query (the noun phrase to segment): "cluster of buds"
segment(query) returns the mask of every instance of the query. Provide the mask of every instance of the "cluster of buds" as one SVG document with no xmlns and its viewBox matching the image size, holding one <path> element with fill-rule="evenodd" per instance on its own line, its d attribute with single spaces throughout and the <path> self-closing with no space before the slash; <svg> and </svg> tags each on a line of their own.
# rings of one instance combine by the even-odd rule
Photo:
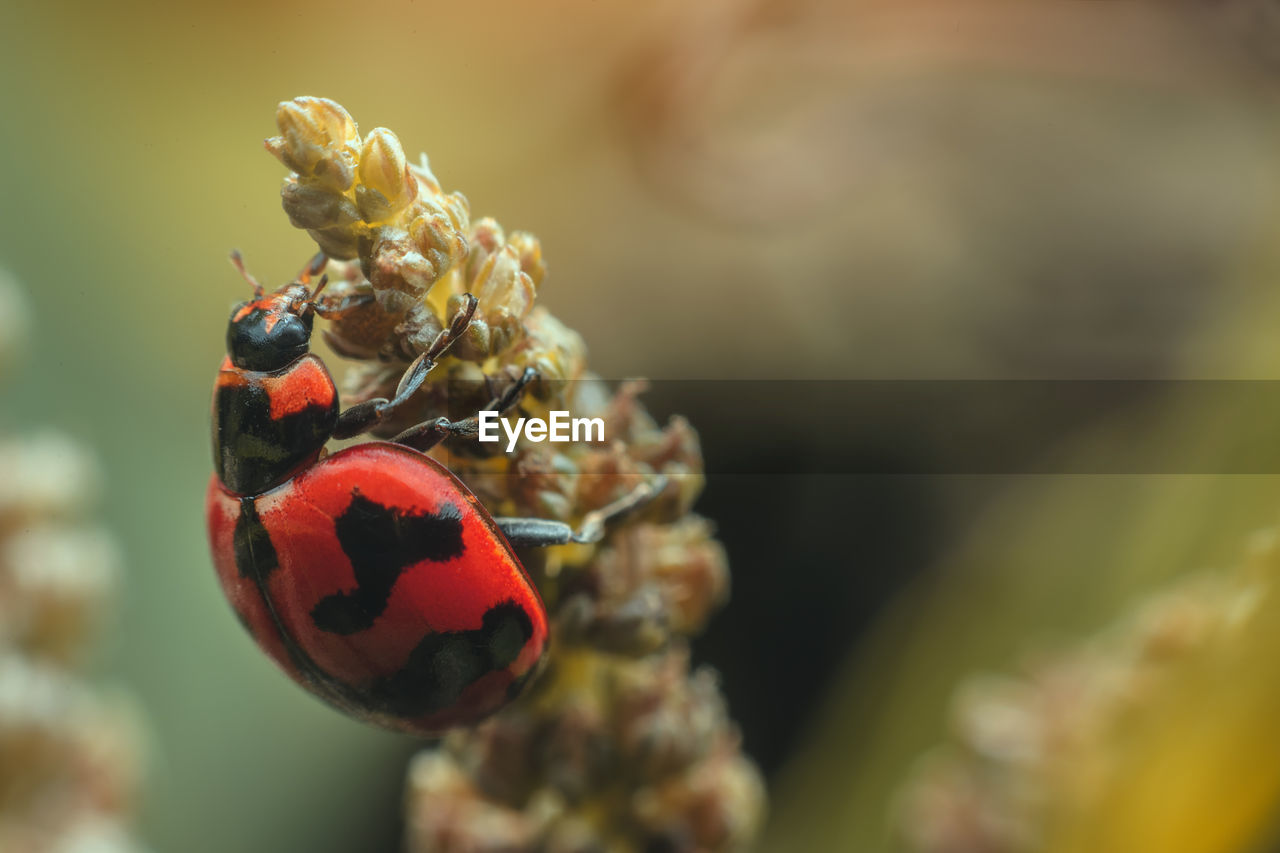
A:
<svg viewBox="0 0 1280 853">
<path fill-rule="evenodd" d="M 378 128 L 362 141 L 346 110 L 328 100 L 301 97 L 279 106 L 280 133 L 266 147 L 294 172 L 283 186 L 284 206 L 294 224 L 308 230 L 331 261 L 329 299 L 352 305 L 325 328 L 325 339 L 338 354 L 357 360 L 343 384 L 346 402 L 391 396 L 407 364 L 427 349 L 473 294 L 478 304 L 472 321 L 412 401 L 375 432 L 385 436 L 432 417 L 464 418 L 485 407 L 531 369 L 536 377 L 518 404 L 520 414 L 544 418 L 554 409 L 604 421 L 604 438 L 558 443 L 519 441 L 514 451 L 456 436 L 433 450 L 495 515 L 549 518 L 574 524 L 645 483 L 666 482 L 661 494 L 633 516 L 612 523 L 603 543 L 523 551 L 520 556 L 542 593 L 552 620 L 552 641 L 541 676 L 512 707 L 474 729 L 457 731 L 413 762 L 408 795 L 409 848 L 413 851 L 731 851 L 748 847 L 762 820 L 765 793 L 758 772 L 740 751 L 739 735 L 724 708 L 714 673 L 702 668 L 690 674 L 687 641 L 727 597 L 729 578 L 724 554 L 708 523 L 689 512 L 703 484 L 701 451 L 694 430 L 679 417 L 660 427 L 643 408 L 638 381 L 612 389 L 588 371 L 584 341 L 534 301 L 546 275 L 538 240 L 525 232 L 507 233 L 491 218 L 470 222 L 464 197 L 443 192 L 425 164 L 410 167 L 393 133 Z"/>
<path fill-rule="evenodd" d="M 118 572 L 118 557 L 111 536 L 87 519 L 97 485 L 96 467 L 79 447 L 61 435 L 47 433 L 25 438 L 0 439 L 0 850 L 36 853 L 67 850 L 138 851 L 125 828 L 139 776 L 139 740 L 133 712 L 126 698 L 90 686 L 78 672 Z M 0 316 L 10 324 L 20 315 L 16 288 L 0 280 Z M 0 337 L 11 337 L 17 329 L 0 328 Z M 0 340 L 0 355 L 7 351 L 7 340 Z"/>
<path fill-rule="evenodd" d="M 953 710 L 954 741 L 925 757 L 902 794 L 897 814 L 902 848 L 917 853 L 1083 853 L 1096 850 L 1259 850 L 1273 831 L 1274 804 L 1280 796 L 1280 771 L 1270 751 L 1274 722 L 1280 711 L 1280 684 L 1271 655 L 1280 632 L 1280 531 L 1259 534 L 1244 566 L 1230 573 L 1194 576 L 1150 598 L 1121 621 L 1078 647 L 1033 664 L 1022 677 L 974 677 L 958 691 Z"/>
<path fill-rule="evenodd" d="M 388 129 L 376 128 L 362 140 L 351 117 L 338 105 L 326 99 L 301 98 L 281 104 L 276 117 L 282 135 L 267 140 L 267 148 L 295 173 L 282 193 L 285 208 L 295 226 L 307 229 L 324 252 L 333 259 L 353 259 L 359 254 L 367 264 L 365 271 L 385 309 L 397 312 L 406 310 L 467 253 L 464 233 L 468 224 L 468 204 L 460 194 L 443 195 L 425 160 L 418 166 L 409 165 L 398 139 Z"/>
</svg>

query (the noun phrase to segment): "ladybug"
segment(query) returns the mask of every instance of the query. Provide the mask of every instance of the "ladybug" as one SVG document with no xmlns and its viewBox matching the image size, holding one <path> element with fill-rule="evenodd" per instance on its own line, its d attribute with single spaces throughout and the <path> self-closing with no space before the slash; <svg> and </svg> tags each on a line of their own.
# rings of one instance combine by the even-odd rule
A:
<svg viewBox="0 0 1280 853">
<path fill-rule="evenodd" d="M 439 358 L 466 329 L 477 306 L 473 296 L 427 350 L 408 367 L 392 399 L 376 398 L 340 411 L 337 389 L 324 363 L 308 348 L 315 314 L 332 318 L 353 307 L 352 297 L 337 304 L 318 299 L 326 278 L 312 291 L 310 281 L 325 265 L 320 254 L 295 281 L 269 294 L 248 275 L 235 252 L 231 260 L 254 287 L 254 298 L 233 308 L 227 331 L 227 352 L 215 384 L 212 403 L 214 471 L 207 491 L 206 516 L 213 560 L 222 588 L 238 617 L 263 651 L 298 684 L 345 713 L 384 727 L 427 737 L 484 718 L 514 698 L 535 673 L 549 640 L 546 607 L 512 547 L 598 542 L 606 521 L 652 498 L 660 486 L 646 484 L 612 505 L 589 515 L 578 530 L 551 520 L 493 518 L 458 478 L 424 451 L 451 435 L 476 435 L 476 417 L 454 422 L 439 418 L 414 427 L 389 441 L 368 441 L 326 455 L 327 440 L 365 434 L 413 397 Z M 531 369 L 490 407 L 504 411 L 514 406 L 536 373 Z"/>
</svg>

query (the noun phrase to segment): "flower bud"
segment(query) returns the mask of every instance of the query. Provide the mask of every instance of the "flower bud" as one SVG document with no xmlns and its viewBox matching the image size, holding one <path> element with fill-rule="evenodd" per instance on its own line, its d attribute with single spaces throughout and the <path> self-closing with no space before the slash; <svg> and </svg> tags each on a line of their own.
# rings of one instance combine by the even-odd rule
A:
<svg viewBox="0 0 1280 853">
<path fill-rule="evenodd" d="M 391 218 L 408 206 L 417 195 L 418 182 L 407 167 L 405 155 L 398 138 L 386 128 L 375 128 L 364 141 L 357 172 L 360 183 L 356 190 L 357 199 L 363 219 L 368 222 L 380 222 Z"/>
<path fill-rule="evenodd" d="M 596 601 L 588 593 L 576 593 L 568 598 L 558 617 L 562 640 L 567 643 L 590 646 L 615 655 L 638 658 L 654 653 L 668 644 L 671 633 L 661 597 L 653 590 L 645 589 L 622 601 Z"/>
<path fill-rule="evenodd" d="M 376 230 L 376 246 L 370 259 L 369 279 L 379 304 L 385 311 L 401 314 L 410 309 L 440 277 L 439 258 L 424 256 L 412 236 L 401 229 L 382 228 Z"/>
<path fill-rule="evenodd" d="M 514 709 L 504 715 L 486 721 L 464 735 L 461 731 L 451 734 L 446 743 L 459 767 L 469 775 L 478 789 L 491 798 L 510 803 L 525 801 L 539 783 L 532 756 L 540 735 L 538 721 L 535 717 Z"/>
<path fill-rule="evenodd" d="M 426 351 L 434 342 L 444 327 L 442 322 L 430 305 L 419 301 L 409 311 L 404 319 L 403 330 L 409 351 L 415 355 Z"/>
<path fill-rule="evenodd" d="M 517 254 L 521 270 L 529 276 L 535 289 L 540 287 L 546 273 L 546 266 L 543 259 L 540 241 L 533 235 L 527 232 L 518 231 L 511 234 L 508 244 Z"/>
<path fill-rule="evenodd" d="M 324 98 L 301 97 L 279 104 L 276 118 L 281 135 L 266 140 L 266 148 L 283 163 L 301 176 L 313 178 L 337 190 L 346 191 L 353 182 L 359 138 L 354 121 L 339 104 Z"/>
<path fill-rule="evenodd" d="M 609 774 L 613 748 L 609 723 L 597 696 L 590 691 L 574 691 L 566 696 L 556 715 L 543 730 L 535 742 L 536 761 L 547 784 L 572 803 L 581 801 L 606 780 Z"/>
<path fill-rule="evenodd" d="M 470 249 L 465 277 L 468 282 L 476 280 L 489 257 L 501 249 L 505 242 L 503 229 L 497 221 L 489 217 L 484 217 L 473 224 L 469 237 Z"/>
<path fill-rule="evenodd" d="M 478 363 L 483 361 L 491 355 L 491 329 L 483 319 L 475 318 L 470 323 L 460 338 L 456 341 L 451 349 L 450 354 L 457 358 Z"/>
<path fill-rule="evenodd" d="M 361 220 L 361 215 L 355 204 L 344 195 L 318 185 L 291 180 L 287 182 L 282 192 L 282 206 L 295 227 L 308 230 L 338 228 L 349 229 Z"/>
<path fill-rule="evenodd" d="M 537 445 L 522 451 L 513 461 L 511 467 L 511 494 L 519 506 L 534 516 L 568 521 L 572 512 L 572 502 L 573 484 L 577 474 L 577 468 L 568 456 L 556 452 L 546 445 Z"/>
<path fill-rule="evenodd" d="M 406 849 L 412 853 L 425 853 L 446 850 L 466 850 L 481 853 L 533 849 L 537 827 L 526 817 L 516 810 L 495 804 L 483 798 L 448 755 L 429 750 L 416 757 L 409 770 L 407 809 L 408 813 Z"/>
<path fill-rule="evenodd" d="M 521 346 L 528 364 L 538 370 L 541 381 L 537 384 L 543 387 L 558 380 L 579 379 L 586 368 L 586 347 L 580 335 L 566 326 L 544 309 L 536 307 L 525 318 L 525 341 Z"/>
<path fill-rule="evenodd" d="M 633 816 L 651 835 L 651 849 L 733 850 L 744 848 L 757 833 L 765 813 L 765 795 L 763 782 L 754 766 L 739 753 L 735 742 L 730 741 L 717 745 L 717 751 L 686 773 L 662 784 L 639 791 L 632 800 Z"/>
<path fill-rule="evenodd" d="M 422 270 L 422 277 L 427 283 L 422 292 L 446 273 L 454 263 L 465 259 L 468 248 L 465 237 L 453 226 L 447 214 L 439 208 L 433 211 L 429 207 L 427 212 L 415 218 L 409 226 L 409 237 L 416 250 L 423 256 L 425 263 Z"/>
<path fill-rule="evenodd" d="M 654 781 L 680 771 L 703 758 L 727 730 L 729 723 L 714 671 L 704 667 L 687 676 L 688 649 L 677 647 L 663 657 L 644 661 L 620 670 L 615 692 L 615 708 L 620 748 L 624 758 L 640 777 Z"/>
<path fill-rule="evenodd" d="M 493 342 L 493 353 L 500 353 L 521 335 L 525 318 L 532 309 L 535 293 L 531 278 L 520 270 L 518 256 L 514 249 L 508 246 L 489 256 L 472 285 L 473 291 L 480 301 L 480 307 L 492 328 L 504 327 L 504 337 Z"/>
<path fill-rule="evenodd" d="M 359 249 L 359 235 L 351 229 L 340 226 L 322 229 L 308 229 L 308 233 L 317 244 L 318 248 L 328 257 L 335 260 L 351 260 L 357 257 Z"/>
</svg>

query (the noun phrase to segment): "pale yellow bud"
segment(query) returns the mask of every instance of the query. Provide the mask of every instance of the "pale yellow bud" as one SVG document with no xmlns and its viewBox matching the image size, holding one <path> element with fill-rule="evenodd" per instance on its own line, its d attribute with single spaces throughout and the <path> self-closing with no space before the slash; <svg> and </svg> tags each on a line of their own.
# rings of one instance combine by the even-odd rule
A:
<svg viewBox="0 0 1280 853">
<path fill-rule="evenodd" d="M 414 219 L 409 228 L 409 234 L 413 243 L 432 266 L 429 272 L 432 283 L 440 278 L 455 263 L 465 260 L 468 250 L 468 245 L 464 235 L 455 227 L 451 219 L 445 212 L 435 205 L 424 205 L 428 211 Z"/>
<path fill-rule="evenodd" d="M 409 205 L 417 195 L 418 183 L 407 165 L 404 152 L 396 135 L 385 128 L 375 128 L 364 141 L 357 173 L 361 185 L 357 188 L 357 198 L 363 218 L 369 222 L 379 222 L 389 219 Z"/>
<path fill-rule="evenodd" d="M 483 217 L 475 222 L 472 230 L 471 241 L 487 254 L 491 254 L 499 249 L 506 242 L 502 226 L 493 217 Z"/>
<path fill-rule="evenodd" d="M 447 214 L 454 229 L 462 233 L 465 242 L 465 231 L 469 228 L 470 216 L 470 210 L 469 201 L 463 193 L 455 192 L 441 197 L 441 205 Z"/>
<path fill-rule="evenodd" d="M 540 241 L 533 234 L 521 231 L 512 232 L 507 244 L 513 248 L 519 257 L 520 267 L 530 278 L 535 289 L 541 285 L 546 273 L 546 266 L 543 259 Z"/>
<path fill-rule="evenodd" d="M 501 225 L 491 217 L 483 217 L 472 225 L 469 236 L 470 249 L 466 271 L 466 280 L 471 281 L 475 280 L 490 256 L 502 248 L 505 243 L 505 236 Z"/>
<path fill-rule="evenodd" d="M 501 250 L 488 257 L 472 285 L 472 291 L 480 301 L 480 306 L 490 324 L 496 327 L 500 326 L 504 317 L 514 318 L 516 328 L 520 326 L 532 308 L 535 296 L 534 288 L 530 277 L 520 270 L 519 256 L 511 246 L 504 246 Z"/>
<path fill-rule="evenodd" d="M 508 309 L 500 308 L 487 315 L 491 330 L 490 339 L 490 348 L 491 354 L 499 354 L 511 346 L 522 333 L 522 327 L 520 321 L 512 315 Z"/>
<path fill-rule="evenodd" d="M 342 107 L 328 99 L 302 97 L 279 104 L 276 118 L 281 135 L 266 140 L 266 149 L 301 176 L 314 178 L 343 192 L 353 184 L 359 138 L 355 123 Z"/>
</svg>

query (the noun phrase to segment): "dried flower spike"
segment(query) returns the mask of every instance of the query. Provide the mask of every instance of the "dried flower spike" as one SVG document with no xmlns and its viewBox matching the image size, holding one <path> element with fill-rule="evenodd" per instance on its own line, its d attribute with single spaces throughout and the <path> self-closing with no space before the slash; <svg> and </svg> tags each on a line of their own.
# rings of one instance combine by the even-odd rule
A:
<svg viewBox="0 0 1280 853">
<path fill-rule="evenodd" d="M 0 438 L 0 850 L 27 851 L 99 850 L 125 852 L 139 850 L 125 828 L 139 782 L 141 738 L 134 710 L 126 698 L 90 686 L 76 670 L 88 649 L 118 575 L 119 557 L 112 539 L 88 518 L 100 486 L 97 468 L 81 448 L 65 436 L 48 432 L 25 438 Z M 15 285 L 0 277 L 0 358 L 7 354 L 12 306 L 18 304 Z"/>
<path fill-rule="evenodd" d="M 1075 647 L 1034 664 L 1021 678 L 977 677 L 962 686 L 953 705 L 955 740 L 927 755 L 900 797 L 899 827 L 904 849 L 921 853 L 968 851 L 1089 853 L 1104 850 L 1222 851 L 1256 849 L 1272 836 L 1274 805 L 1280 797 L 1280 770 L 1267 748 L 1280 707 L 1280 685 L 1274 676 L 1274 649 L 1280 637 L 1280 537 L 1274 529 L 1258 536 L 1244 564 L 1232 571 L 1188 578 L 1145 601 L 1125 619 Z"/>
<path fill-rule="evenodd" d="M 765 793 L 758 771 L 743 755 L 713 672 L 691 672 L 684 638 L 696 633 L 729 593 L 726 557 L 706 522 L 688 512 L 703 483 L 701 453 L 693 429 L 681 418 L 661 427 L 644 411 L 636 382 L 612 391 L 588 371 L 584 339 L 535 302 L 547 273 L 538 239 L 525 232 L 508 232 L 490 218 L 472 219 L 464 196 L 444 192 L 425 160 L 409 166 L 393 133 L 379 128 L 364 140 L 349 188 L 318 174 L 317 163 L 340 160 L 349 143 L 337 133 L 309 132 L 322 151 L 285 149 L 290 130 L 281 122 L 282 135 L 267 146 L 293 173 L 285 184 L 283 202 L 293 224 L 306 228 L 331 258 L 331 293 L 375 296 L 329 324 L 325 337 L 341 354 L 360 361 L 347 375 L 343 394 L 346 404 L 392 395 L 406 365 L 426 350 L 469 293 L 479 298 L 474 320 L 409 403 L 375 431 L 384 437 L 438 416 L 467 417 L 532 369 L 538 378 L 518 402 L 522 414 L 544 416 L 553 409 L 604 419 L 606 437 L 549 444 L 519 438 L 510 455 L 459 437 L 433 449 L 495 515 L 544 517 L 574 523 L 661 475 L 668 484 L 662 495 L 636 516 L 611 526 L 603 544 L 521 552 L 552 618 L 552 644 L 541 675 L 520 700 L 474 729 L 460 729 L 416 759 L 408 777 L 408 846 L 411 851 L 734 851 L 748 848 L 764 817 Z M 299 98 L 278 114 L 309 130 L 293 117 L 333 102 Z"/>
</svg>

